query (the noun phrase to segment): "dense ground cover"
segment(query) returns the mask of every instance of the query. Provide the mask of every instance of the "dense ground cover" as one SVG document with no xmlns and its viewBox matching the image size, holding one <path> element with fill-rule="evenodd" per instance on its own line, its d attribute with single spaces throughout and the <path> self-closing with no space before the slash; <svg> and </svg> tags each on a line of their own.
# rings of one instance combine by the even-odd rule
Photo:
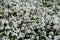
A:
<svg viewBox="0 0 60 40">
<path fill-rule="evenodd" d="M 0 39 L 5 40 L 60 40 L 60 0 L 0 0 Z"/>
</svg>

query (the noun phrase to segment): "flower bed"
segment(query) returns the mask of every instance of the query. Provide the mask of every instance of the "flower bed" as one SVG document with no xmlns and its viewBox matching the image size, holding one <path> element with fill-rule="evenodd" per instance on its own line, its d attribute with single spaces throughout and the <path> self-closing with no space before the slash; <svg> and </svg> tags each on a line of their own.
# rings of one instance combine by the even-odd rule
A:
<svg viewBox="0 0 60 40">
<path fill-rule="evenodd" d="M 0 39 L 3 40 L 60 40 L 60 0 L 0 0 Z"/>
</svg>

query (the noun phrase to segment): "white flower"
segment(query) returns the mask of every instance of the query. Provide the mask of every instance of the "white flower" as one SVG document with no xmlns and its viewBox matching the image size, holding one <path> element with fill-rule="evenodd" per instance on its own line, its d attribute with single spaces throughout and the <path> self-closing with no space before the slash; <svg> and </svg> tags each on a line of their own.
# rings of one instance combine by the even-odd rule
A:
<svg viewBox="0 0 60 40">
<path fill-rule="evenodd" d="M 19 35 L 19 37 L 23 37 L 21 38 L 25 37 L 25 34 L 20 32 Z"/>
<path fill-rule="evenodd" d="M 8 10 L 9 9 L 5 8 L 4 12 L 5 13 L 3 14 L 8 16 Z"/>
<path fill-rule="evenodd" d="M 60 26 L 56 25 L 54 25 L 54 30 L 55 28 L 58 32 L 60 27 Z"/>
<path fill-rule="evenodd" d="M 51 34 L 50 36 L 49 34 L 49 38 L 52 38 Z"/>
<path fill-rule="evenodd" d="M 15 28 L 18 26 L 17 22 L 14 22 L 13 24 Z"/>
<path fill-rule="evenodd" d="M 4 36 L 3 36 L 2 40 L 10 40 L 8 37 Z"/>
<path fill-rule="evenodd" d="M 8 26 L 6 26 L 5 29 L 10 29 L 10 27 Z"/>
<path fill-rule="evenodd" d="M 53 32 L 48 33 L 51 35 L 53 35 Z"/>
<path fill-rule="evenodd" d="M 8 23 L 8 20 L 3 19 L 1 20 L 2 24 L 7 23 Z"/>
<path fill-rule="evenodd" d="M 12 32 L 12 36 L 14 36 L 14 35 L 18 36 L 17 33 Z"/>
<path fill-rule="evenodd" d="M 31 29 L 29 29 L 25 30 L 29 33 L 31 33 Z"/>
<path fill-rule="evenodd" d="M 59 36 L 55 36 L 54 39 L 54 40 L 58 40 L 58 39 L 60 36 L 59 34 Z"/>
<path fill-rule="evenodd" d="M 19 33 L 20 29 L 18 29 L 13 32 Z"/>
</svg>

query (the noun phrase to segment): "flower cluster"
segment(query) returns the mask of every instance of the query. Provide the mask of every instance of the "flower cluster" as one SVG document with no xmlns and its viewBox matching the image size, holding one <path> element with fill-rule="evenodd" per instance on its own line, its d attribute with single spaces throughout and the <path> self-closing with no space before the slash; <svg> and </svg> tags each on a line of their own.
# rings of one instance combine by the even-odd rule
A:
<svg viewBox="0 0 60 40">
<path fill-rule="evenodd" d="M 0 0 L 0 36 L 1 38 L 0 39 L 3 40 L 60 40 L 60 0 Z"/>
</svg>

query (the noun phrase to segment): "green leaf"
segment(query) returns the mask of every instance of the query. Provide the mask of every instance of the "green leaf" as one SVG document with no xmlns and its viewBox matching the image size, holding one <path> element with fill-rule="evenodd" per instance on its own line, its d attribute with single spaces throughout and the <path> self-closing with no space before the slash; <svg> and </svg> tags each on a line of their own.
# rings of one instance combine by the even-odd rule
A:
<svg viewBox="0 0 60 40">
<path fill-rule="evenodd" d="M 37 40 L 36 36 L 34 39 L 35 40 Z"/>
<path fill-rule="evenodd" d="M 0 25 L 1 27 L 1 23 L 0 21 Z"/>
<path fill-rule="evenodd" d="M 9 35 L 10 40 L 12 40 L 13 39 L 12 34 L 11 32 Z"/>
<path fill-rule="evenodd" d="M 5 36 L 6 36 L 6 34 L 4 32 L 0 35 Z"/>
<path fill-rule="evenodd" d="M 9 26 L 11 27 L 13 25 L 12 20 L 10 23 L 9 21 Z"/>
<path fill-rule="evenodd" d="M 13 16 L 17 16 L 17 12 L 15 12 L 14 11 Z"/>
</svg>

